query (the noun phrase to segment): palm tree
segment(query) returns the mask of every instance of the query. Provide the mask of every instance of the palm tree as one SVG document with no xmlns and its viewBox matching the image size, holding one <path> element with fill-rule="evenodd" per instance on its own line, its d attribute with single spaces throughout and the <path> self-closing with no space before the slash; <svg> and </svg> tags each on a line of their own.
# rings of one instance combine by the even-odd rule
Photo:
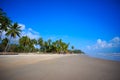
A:
<svg viewBox="0 0 120 80">
<path fill-rule="evenodd" d="M 57 48 L 56 44 L 58 44 L 56 42 L 52 42 L 52 47 L 51 52 L 57 52 Z"/>
<path fill-rule="evenodd" d="M 48 39 L 47 43 L 48 41 L 48 52 L 51 52 L 52 46 L 51 44 L 52 40 L 50 39 Z"/>
<path fill-rule="evenodd" d="M 52 42 L 51 47 L 51 52 L 55 52 L 59 53 L 63 52 L 61 53 L 66 52 L 68 51 L 68 48 L 69 44 L 67 44 L 64 42 L 62 42 L 62 39 L 58 39 L 60 40 L 56 40 L 55 42 Z"/>
<path fill-rule="evenodd" d="M 14 25 L 11 25 L 6 34 L 6 36 L 10 36 L 10 39 L 11 41 L 11 38 L 16 38 L 17 36 L 20 37 L 21 31 L 20 27 L 21 28 L 21 26 L 20 26 L 16 23 L 12 24 Z M 5 49 L 5 53 L 7 49 L 10 42 L 10 41 L 9 41 Z"/>
<path fill-rule="evenodd" d="M 61 44 L 62 46 L 62 39 L 58 40 L 56 40 L 53 45 L 54 45 L 54 48 L 57 53 L 61 53 L 62 49 Z"/>
<path fill-rule="evenodd" d="M 62 43 L 62 51 L 65 53 L 69 52 L 68 51 L 69 43 L 67 44 L 63 42 Z"/>
<path fill-rule="evenodd" d="M 49 45 L 47 41 L 45 41 L 43 45 L 44 49 L 45 54 L 48 50 Z"/>
<path fill-rule="evenodd" d="M 48 44 L 51 45 L 52 40 L 50 39 L 48 39 Z"/>
<path fill-rule="evenodd" d="M 59 47 L 59 41 L 57 39 L 55 43 L 56 45 L 56 51 L 58 54 L 60 50 Z"/>
<path fill-rule="evenodd" d="M 42 37 L 38 39 L 38 43 L 40 47 L 40 51 L 43 51 L 43 46 L 44 42 L 42 38 Z"/>
<path fill-rule="evenodd" d="M 19 43 L 22 48 L 23 45 L 24 49 L 24 53 L 25 51 L 28 47 L 30 44 L 30 38 L 27 36 L 23 36 L 19 39 Z"/>
<path fill-rule="evenodd" d="M 63 44 L 62 39 L 59 39 L 59 50 L 60 52 L 59 53 L 63 52 L 62 49 L 62 42 Z"/>
<path fill-rule="evenodd" d="M 6 46 L 9 41 L 9 39 L 8 38 L 4 38 L 2 41 L 2 44 Z"/>
<path fill-rule="evenodd" d="M 30 47 L 29 52 L 31 51 L 32 53 L 35 49 L 35 47 L 33 47 L 37 44 L 37 40 L 35 39 L 31 39 L 29 45 L 29 49 Z"/>
<path fill-rule="evenodd" d="M 7 17 L 5 11 L 4 13 L 2 9 L 0 9 L 0 41 L 2 36 L 3 31 L 7 31 L 11 24 L 11 20 Z"/>
<path fill-rule="evenodd" d="M 0 44 L 0 51 L 4 51 L 4 50 L 6 46 L 9 41 L 8 38 L 6 38 L 2 39 L 2 42 Z"/>
</svg>

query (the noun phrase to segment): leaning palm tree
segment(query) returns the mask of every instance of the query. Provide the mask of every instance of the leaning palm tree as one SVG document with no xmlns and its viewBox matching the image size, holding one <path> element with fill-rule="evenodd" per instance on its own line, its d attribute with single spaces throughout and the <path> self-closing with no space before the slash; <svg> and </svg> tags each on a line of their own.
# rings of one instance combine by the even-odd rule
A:
<svg viewBox="0 0 120 80">
<path fill-rule="evenodd" d="M 3 51 L 4 51 L 4 50 L 6 46 L 9 41 L 8 38 L 4 38 L 3 40 L 2 38 L 2 41 L 0 45 L 1 50 L 0 48 L 0 50 Z"/>
<path fill-rule="evenodd" d="M 3 31 L 5 31 L 6 32 L 10 26 L 11 22 L 11 20 L 7 17 L 5 11 L 4 13 L 2 9 L 0 9 L 0 41 L 2 36 Z"/>
<path fill-rule="evenodd" d="M 8 38 L 4 38 L 2 41 L 2 44 L 6 46 L 9 41 Z"/>
<path fill-rule="evenodd" d="M 5 53 L 6 52 L 9 44 L 10 44 L 10 40 L 13 38 L 16 38 L 17 36 L 20 37 L 21 31 L 20 27 L 21 28 L 21 26 L 20 26 L 16 23 L 12 24 L 14 25 L 11 25 L 6 34 L 6 36 L 10 36 L 10 39 L 5 49 Z"/>
</svg>

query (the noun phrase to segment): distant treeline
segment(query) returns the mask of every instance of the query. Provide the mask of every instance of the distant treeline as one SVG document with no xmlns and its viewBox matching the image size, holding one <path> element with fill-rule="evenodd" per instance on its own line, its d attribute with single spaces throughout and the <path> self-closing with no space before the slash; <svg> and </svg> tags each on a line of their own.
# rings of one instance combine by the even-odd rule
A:
<svg viewBox="0 0 120 80">
<path fill-rule="evenodd" d="M 68 50 L 68 48 L 70 44 L 71 43 L 66 43 L 62 41 L 62 39 L 57 40 L 55 41 L 51 41 L 53 40 L 49 39 L 46 41 L 44 41 L 42 37 L 38 39 L 32 39 L 27 36 L 21 36 L 22 30 L 21 31 L 21 26 L 18 25 L 18 23 L 13 23 L 7 16 L 5 12 L 1 9 L 0 10 L 0 52 L 42 52 L 47 53 L 45 52 L 60 53 L 84 53 L 80 50 L 74 50 L 74 46 L 71 46 L 71 50 Z M 16 43 L 12 41 L 15 41 L 12 39 L 18 39 Z M 2 38 L 3 34 L 4 32 L 4 38 Z M 19 39 L 17 38 L 18 36 L 19 38 Z M 39 46 L 39 47 L 36 46 L 40 45 Z"/>
</svg>

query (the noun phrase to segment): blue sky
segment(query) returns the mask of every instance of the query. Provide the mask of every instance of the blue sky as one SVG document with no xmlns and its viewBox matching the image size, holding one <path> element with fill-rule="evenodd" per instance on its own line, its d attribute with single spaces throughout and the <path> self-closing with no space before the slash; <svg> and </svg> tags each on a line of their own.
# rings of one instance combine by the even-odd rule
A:
<svg viewBox="0 0 120 80">
<path fill-rule="evenodd" d="M 106 51 L 113 52 L 119 52 L 120 46 L 120 1 L 118 0 L 8 0 L 0 0 L 0 8 L 2 8 L 7 14 L 13 22 L 17 22 L 21 25 L 23 26 L 23 34 L 26 35 L 31 36 L 29 37 L 34 38 L 43 37 L 46 41 L 49 37 L 53 40 L 54 40 L 62 38 L 64 42 L 70 42 L 70 44 L 75 46 L 75 48 L 80 49 L 81 49 L 86 52 L 99 51 L 108 52 Z"/>
</svg>

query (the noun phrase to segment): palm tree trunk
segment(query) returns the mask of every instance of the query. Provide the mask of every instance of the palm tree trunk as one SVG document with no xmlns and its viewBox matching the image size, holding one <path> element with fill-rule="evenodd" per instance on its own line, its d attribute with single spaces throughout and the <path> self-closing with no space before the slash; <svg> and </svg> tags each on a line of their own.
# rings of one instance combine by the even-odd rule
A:
<svg viewBox="0 0 120 80">
<path fill-rule="evenodd" d="M 9 40 L 5 48 L 4 52 L 6 53 L 9 43 Z"/>
<path fill-rule="evenodd" d="M 2 40 L 2 36 L 3 30 L 1 30 L 0 33 L 0 42 Z"/>
<path fill-rule="evenodd" d="M 12 38 L 11 36 L 9 41 L 8 39 L 8 42 L 6 46 L 4 52 L 5 50 L 5 54 L 7 50 L 11 39 Z"/>
</svg>

